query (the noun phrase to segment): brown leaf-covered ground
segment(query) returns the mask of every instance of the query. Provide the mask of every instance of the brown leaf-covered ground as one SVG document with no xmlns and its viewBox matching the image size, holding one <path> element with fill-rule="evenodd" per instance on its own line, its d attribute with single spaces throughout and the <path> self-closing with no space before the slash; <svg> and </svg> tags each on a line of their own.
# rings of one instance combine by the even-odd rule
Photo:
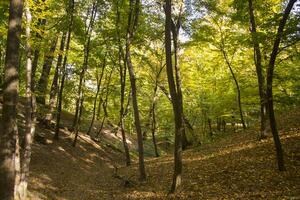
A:
<svg viewBox="0 0 300 200">
<path fill-rule="evenodd" d="M 278 172 L 275 160 L 275 154 L 273 142 L 271 136 L 261 141 L 257 141 L 257 130 L 251 129 L 234 133 L 225 133 L 217 138 L 214 142 L 184 151 L 183 156 L 183 167 L 182 186 L 176 194 L 168 195 L 172 177 L 173 165 L 172 155 L 168 155 L 158 158 L 146 158 L 147 181 L 140 183 L 138 177 L 137 164 L 135 163 L 130 167 L 125 167 L 122 154 L 101 142 L 100 145 L 88 137 L 81 134 L 78 144 L 75 148 L 71 146 L 72 135 L 67 131 L 62 131 L 60 141 L 44 145 L 37 143 L 33 145 L 30 180 L 29 187 L 31 199 L 88 200 L 133 199 L 300 199 L 300 131 L 299 116 L 295 115 L 289 124 L 284 124 L 289 120 L 279 119 L 280 132 L 283 146 L 287 171 L 283 172 Z M 51 131 L 39 128 L 37 132 L 43 132 L 51 141 L 52 135 Z M 118 170 L 118 175 L 123 178 L 117 178 L 114 174 L 116 166 Z M 291 114 L 286 116 L 291 119 Z M 125 180 L 129 180 L 128 185 Z"/>
</svg>

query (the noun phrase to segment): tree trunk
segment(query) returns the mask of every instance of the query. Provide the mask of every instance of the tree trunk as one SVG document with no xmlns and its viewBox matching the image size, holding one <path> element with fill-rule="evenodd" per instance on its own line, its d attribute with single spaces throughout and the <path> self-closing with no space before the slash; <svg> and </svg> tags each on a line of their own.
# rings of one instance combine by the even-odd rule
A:
<svg viewBox="0 0 300 200">
<path fill-rule="evenodd" d="M 151 108 L 151 118 L 152 116 L 151 125 L 152 139 L 154 148 L 155 156 L 158 157 L 159 157 L 158 149 L 157 147 L 156 136 L 155 138 L 156 132 L 156 112 L 155 114 L 156 106 L 156 95 L 158 87 L 157 84 L 157 80 L 156 83 L 154 90 L 154 95 Z"/>
<path fill-rule="evenodd" d="M 51 121 L 53 118 L 53 114 L 55 107 L 56 100 L 56 96 L 58 91 L 58 82 L 59 70 L 61 69 L 63 54 L 66 37 L 66 33 L 63 33 L 62 36 L 60 46 L 60 52 L 58 57 L 57 64 L 55 69 L 55 73 L 53 79 L 50 91 L 49 107 L 49 112 L 46 116 L 45 121 L 46 119 L 46 124 L 50 125 Z"/>
<path fill-rule="evenodd" d="M 97 8 L 96 4 L 94 3 L 92 7 L 92 10 L 90 18 L 90 22 L 87 26 L 87 21 L 86 23 L 86 28 L 85 37 L 86 35 L 84 46 L 84 59 L 82 69 L 80 75 L 78 90 L 77 95 L 76 106 L 73 124 L 73 126 L 72 126 L 76 133 L 78 133 L 78 130 L 76 130 L 76 127 L 78 127 L 79 117 L 79 111 L 81 110 L 80 106 L 81 106 L 82 99 L 84 94 L 83 93 L 83 85 L 85 74 L 86 70 L 87 72 L 88 65 L 90 48 L 91 34 L 93 27 L 94 20 L 96 16 Z M 88 19 L 89 11 L 89 10 L 88 9 L 87 17 Z"/>
<path fill-rule="evenodd" d="M 121 87 L 120 96 L 120 110 L 119 114 L 120 122 L 120 126 L 122 138 L 123 148 L 124 146 L 125 158 L 126 166 L 130 166 L 131 162 L 130 156 L 129 149 L 126 138 L 124 123 L 124 100 L 125 96 L 126 78 L 126 73 L 127 69 L 126 65 L 126 61 L 124 61 L 122 45 L 121 41 L 120 28 L 120 16 L 119 5 L 119 1 L 117 1 L 116 23 L 117 36 L 118 40 L 118 63 L 119 67 L 120 83 Z M 122 64 L 122 59 L 124 62 L 124 67 Z"/>
<path fill-rule="evenodd" d="M 100 90 L 101 85 L 103 76 L 105 69 L 106 65 L 106 61 L 104 58 L 104 61 L 101 72 L 99 79 L 97 74 L 97 89 L 94 100 L 93 107 L 93 113 L 91 123 L 87 133 L 87 135 L 90 135 L 91 131 L 93 127 L 95 118 L 96 112 L 97 101 Z"/>
<path fill-rule="evenodd" d="M 139 14 L 140 0 L 131 0 L 130 3 L 130 10 L 128 18 L 127 36 L 126 41 L 126 60 L 129 72 L 130 78 L 131 87 L 132 95 L 132 102 L 134 114 L 134 119 L 137 135 L 138 146 L 139 158 L 139 162 L 140 180 L 143 181 L 146 179 L 146 175 L 144 163 L 144 156 L 143 141 L 143 137 L 141 127 L 139 112 L 137 97 L 136 82 L 136 80 L 131 59 L 131 51 L 130 53 L 131 42 L 134 36 L 134 34 L 137 28 Z"/>
<path fill-rule="evenodd" d="M 265 86 L 264 78 L 262 70 L 262 59 L 261 52 L 259 44 L 257 37 L 256 25 L 252 0 L 248 0 L 249 6 L 249 12 L 251 28 L 250 30 L 251 32 L 252 39 L 254 50 L 254 60 L 256 68 L 257 77 L 258 81 L 258 85 L 260 101 L 260 121 L 261 125 L 260 132 L 260 139 L 264 138 L 266 135 L 266 109 L 267 105 L 266 102 L 266 98 L 264 90 Z"/>
<path fill-rule="evenodd" d="M 34 57 L 32 65 L 32 78 L 31 76 L 32 83 L 31 90 L 34 91 L 35 91 L 35 79 L 36 71 L 38 66 L 38 62 L 40 55 L 40 51 L 39 47 L 35 49 L 34 53 Z M 38 24 L 36 25 L 39 27 L 37 28 L 42 27 L 42 31 L 44 27 L 44 26 L 46 23 L 46 19 L 38 19 Z M 36 36 L 37 40 L 39 45 L 40 45 L 39 43 L 41 42 L 42 38 L 41 33 L 38 33 L 37 31 Z M 39 11 L 41 10 L 37 11 L 37 12 L 41 12 Z"/>
<path fill-rule="evenodd" d="M 174 23 L 172 19 L 171 24 L 171 29 L 173 37 L 174 55 L 174 59 L 175 77 L 177 91 L 179 103 L 179 108 L 182 116 L 184 116 L 183 111 L 183 99 L 181 87 L 181 81 L 180 70 L 179 61 L 178 57 L 179 57 L 178 53 L 179 49 L 179 42 L 178 37 L 181 25 L 181 20 L 182 6 L 180 9 L 180 13 L 177 22 L 177 24 Z M 186 135 L 185 128 L 183 128 L 182 134 L 181 139 L 182 137 L 182 148 L 184 151 L 187 147 L 189 143 Z M 183 122 L 182 125 L 184 125 L 184 119 L 182 117 Z"/>
<path fill-rule="evenodd" d="M 44 63 L 42 71 L 41 76 L 38 82 L 37 93 L 37 101 L 40 103 L 45 105 L 45 101 L 48 84 L 49 77 L 52 65 L 53 60 L 54 58 L 54 54 L 56 47 L 58 39 L 58 37 L 55 37 L 53 44 L 53 45 L 50 49 L 48 55 L 45 56 Z"/>
<path fill-rule="evenodd" d="M 224 48 L 224 44 L 222 41 L 221 49 L 223 56 L 228 67 L 232 76 L 232 77 L 234 80 L 237 91 L 237 96 L 239 112 L 243 129 L 246 129 L 246 126 L 244 120 L 241 101 L 241 96 L 240 87 L 234 72 L 232 68 L 231 64 L 229 60 L 225 50 Z M 223 42 L 223 39 L 222 40 Z"/>
<path fill-rule="evenodd" d="M 34 109 L 35 105 L 32 105 L 35 103 L 31 88 L 32 88 L 31 77 L 32 79 L 32 66 L 31 43 L 30 41 L 31 37 L 31 20 L 32 18 L 29 6 L 26 2 L 25 10 L 26 22 L 26 57 L 27 55 L 26 64 L 26 107 L 25 122 L 26 120 L 25 127 L 25 135 L 22 149 L 21 158 L 21 168 L 20 181 L 16 187 L 16 198 L 22 200 L 27 200 L 27 189 L 29 173 L 29 166 L 31 158 L 31 146 L 35 130 L 35 121 L 33 117 L 34 115 Z"/>
<path fill-rule="evenodd" d="M 18 149 L 18 138 L 17 115 L 17 111 L 16 109 L 18 101 L 19 85 L 19 79 L 18 75 L 19 67 L 19 51 L 21 34 L 21 30 L 23 6 L 23 0 L 11 0 L 10 2 L 7 41 L 5 64 L 4 73 L 3 96 L 2 127 L 3 129 L 0 136 L 0 200 L 13 200 L 14 198 L 15 185 L 16 167 L 18 167 L 19 154 Z"/>
<path fill-rule="evenodd" d="M 279 135 L 278 133 L 276 121 L 274 112 L 273 99 L 272 88 L 273 78 L 273 74 L 275 66 L 275 63 L 278 52 L 279 46 L 282 38 L 285 25 L 292 8 L 296 0 L 289 0 L 289 1 L 285 10 L 282 18 L 280 21 L 273 47 L 269 63 L 267 70 L 267 88 L 266 93 L 267 97 L 268 109 L 270 124 L 276 150 L 278 168 L 280 172 L 285 170 L 282 148 Z"/>
<path fill-rule="evenodd" d="M 74 14 L 73 16 L 74 10 L 74 0 L 70 0 L 69 3 L 70 3 L 69 7 L 71 15 L 70 18 L 67 38 L 66 47 L 66 52 L 64 58 L 62 69 L 62 74 L 60 86 L 58 96 L 57 116 L 56 123 L 55 133 L 54 138 L 55 140 L 59 140 L 59 128 L 61 116 L 62 104 L 62 98 L 64 86 L 65 79 L 66 73 L 66 66 L 69 50 L 70 45 L 71 35 L 73 24 Z"/>
<path fill-rule="evenodd" d="M 166 57 L 167 75 L 169 88 L 171 96 L 174 116 L 175 126 L 175 136 L 174 159 L 174 169 L 173 180 L 171 188 L 171 193 L 175 192 L 177 188 L 181 185 L 182 163 L 182 133 L 184 128 L 182 124 L 182 113 L 180 109 L 180 103 L 177 92 L 173 73 L 172 60 L 172 51 L 171 32 L 172 16 L 171 12 L 172 12 L 171 0 L 166 0 L 165 7 L 165 13 L 166 17 L 165 26 L 165 41 Z"/>
</svg>

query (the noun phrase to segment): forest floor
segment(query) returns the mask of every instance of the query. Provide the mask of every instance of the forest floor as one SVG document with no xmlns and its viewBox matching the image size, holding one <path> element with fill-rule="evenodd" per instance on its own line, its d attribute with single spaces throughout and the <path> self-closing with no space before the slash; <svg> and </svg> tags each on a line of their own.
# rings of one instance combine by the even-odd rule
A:
<svg viewBox="0 0 300 200">
<path fill-rule="evenodd" d="M 284 151 L 284 156 L 287 170 L 279 173 L 275 160 L 275 153 L 273 141 L 271 136 L 261 141 L 257 140 L 257 128 L 250 128 L 245 131 L 229 132 L 216 135 L 213 141 L 200 146 L 191 148 L 183 152 L 183 166 L 182 185 L 176 194 L 168 195 L 172 179 L 173 167 L 173 154 L 167 154 L 157 158 L 147 157 L 145 162 L 147 177 L 146 182 L 139 182 L 138 167 L 136 156 L 131 167 L 124 167 L 124 155 L 113 143 L 107 143 L 109 136 L 116 142 L 118 138 L 108 130 L 104 130 L 109 133 L 102 141 L 96 142 L 84 133 L 80 133 L 76 148 L 72 146 L 73 135 L 65 128 L 60 130 L 60 141 L 52 141 L 53 135 L 53 130 L 47 129 L 41 125 L 37 126 L 36 134 L 42 135 L 47 143 L 34 142 L 33 147 L 32 159 L 30 167 L 29 192 L 30 200 L 107 200 L 114 199 L 118 200 L 133 199 L 218 199 L 281 199 L 300 200 L 300 111 L 287 113 L 278 117 L 278 125 L 280 129 L 280 135 Z M 65 123 L 71 120 L 70 116 L 63 114 Z M 133 143 L 131 149 L 135 148 Z"/>
<path fill-rule="evenodd" d="M 216 137 L 213 142 L 183 151 L 183 168 L 182 185 L 176 194 L 168 195 L 172 178 L 173 166 L 173 155 L 167 155 L 157 158 L 147 158 L 145 163 L 147 174 L 147 182 L 138 182 L 138 166 L 136 162 L 130 167 L 125 167 L 122 154 L 109 146 L 97 143 L 82 133 L 76 147 L 71 147 L 73 135 L 66 130 L 61 131 L 61 137 L 58 142 L 50 142 L 46 145 L 35 143 L 33 147 L 29 188 L 31 200 L 43 199 L 72 200 L 147 199 L 267 199 L 300 199 L 300 126 L 299 121 L 300 111 L 294 115 L 288 114 L 279 119 L 279 127 L 283 127 L 280 132 L 287 170 L 279 173 L 275 160 L 275 154 L 273 142 L 271 136 L 261 141 L 257 141 L 257 130 L 250 129 L 233 133 L 225 133 Z M 37 133 L 42 132 L 51 141 L 53 136 L 51 131 L 38 128 Z"/>
</svg>

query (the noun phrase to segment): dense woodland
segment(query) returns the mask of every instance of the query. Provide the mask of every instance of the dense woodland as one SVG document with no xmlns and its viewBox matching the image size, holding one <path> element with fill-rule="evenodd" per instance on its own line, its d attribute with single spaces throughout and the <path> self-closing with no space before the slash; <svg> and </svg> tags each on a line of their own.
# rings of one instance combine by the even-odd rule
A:
<svg viewBox="0 0 300 200">
<path fill-rule="evenodd" d="M 134 185 L 137 189 L 151 183 L 152 172 L 159 169 L 144 160 L 167 156 L 172 162 L 167 171 L 173 172 L 162 200 L 177 193 L 188 183 L 184 170 L 192 165 L 182 163 L 184 159 L 208 145 L 213 145 L 223 138 L 233 137 L 248 138 L 242 134 L 249 134 L 258 146 L 272 141 L 272 150 L 260 149 L 272 158 L 273 165 L 268 165 L 275 177 L 290 170 L 300 170 L 290 167 L 289 154 L 282 144 L 282 137 L 287 138 L 280 130 L 289 128 L 288 121 L 280 118 L 283 114 L 294 121 L 295 134 L 299 137 L 299 116 L 294 115 L 300 108 L 300 22 L 300 2 L 295 0 L 87 0 L 9 0 L 0 2 L 0 82 L 1 86 L 0 167 L 0 200 L 27 199 L 27 188 L 34 190 L 34 184 L 29 178 L 37 172 L 31 172 L 30 161 L 39 147 L 48 151 L 68 138 L 68 145 L 72 145 L 70 152 L 76 152 L 86 140 L 101 146 L 105 144 L 113 151 L 118 152 L 120 167 L 113 166 L 111 179 L 119 179 L 124 187 Z M 294 178 L 295 185 L 288 188 L 294 196 L 273 198 L 300 198 L 299 175 Z M 199 199 L 222 198 L 222 196 L 181 196 L 182 199 Z M 225 199 L 247 199 L 252 197 L 232 196 L 223 194 Z M 293 150 L 294 160 L 300 159 L 299 141 L 297 150 Z M 125 198 L 97 196 L 93 199 L 121 199 Z M 123 171 L 126 176 L 120 175 L 118 169 L 123 167 L 131 171 Z M 40 199 L 68 199 L 48 196 Z M 271 198 L 267 196 L 253 196 L 252 199 Z M 158 177 L 166 176 L 161 172 Z M 132 176 L 138 177 L 134 182 Z M 70 199 L 81 199 L 74 196 Z M 149 199 L 160 199 L 156 196 Z M 278 122 L 278 116 L 283 123 Z M 220 168 L 225 164 L 219 163 Z"/>
</svg>

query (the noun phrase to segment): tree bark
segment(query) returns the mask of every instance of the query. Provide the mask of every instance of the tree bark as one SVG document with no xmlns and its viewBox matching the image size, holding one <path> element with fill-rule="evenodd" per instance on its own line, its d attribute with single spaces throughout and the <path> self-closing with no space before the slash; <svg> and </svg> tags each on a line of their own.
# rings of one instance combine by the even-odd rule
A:
<svg viewBox="0 0 300 200">
<path fill-rule="evenodd" d="M 63 62 L 62 69 L 62 74 L 61 81 L 59 89 L 58 97 L 57 116 L 56 121 L 56 125 L 54 138 L 55 140 L 59 140 L 59 127 L 61 118 L 62 102 L 62 98 L 64 86 L 65 79 L 66 73 L 66 66 L 69 50 L 70 46 L 71 34 L 73 25 L 74 13 L 74 0 L 70 0 L 69 3 L 70 3 L 69 8 L 71 14 L 70 18 L 67 38 L 66 45 L 66 50 Z"/>
<path fill-rule="evenodd" d="M 17 115 L 16 107 L 18 102 L 19 84 L 19 78 L 18 73 L 19 69 L 19 51 L 21 34 L 21 30 L 23 7 L 23 0 L 11 0 L 10 2 L 8 27 L 7 42 L 5 64 L 4 73 L 3 96 L 2 126 L 3 130 L 0 136 L 0 200 L 14 200 L 16 170 L 20 156 L 18 150 L 18 138 Z"/>
<path fill-rule="evenodd" d="M 285 25 L 292 8 L 296 0 L 289 0 L 289 1 L 281 19 L 278 28 L 272 51 L 267 70 L 267 86 L 266 93 L 267 97 L 268 109 L 270 124 L 276 150 L 278 168 L 280 172 L 285 170 L 283 152 L 277 127 L 274 111 L 273 100 L 272 86 L 273 80 L 273 73 L 274 71 L 276 58 L 278 53 L 279 47 L 283 34 Z"/>
<path fill-rule="evenodd" d="M 173 180 L 170 192 L 172 193 L 176 191 L 177 188 L 181 185 L 182 163 L 182 134 L 184 127 L 182 124 L 182 113 L 180 109 L 180 104 L 177 91 L 176 92 L 175 78 L 174 80 L 172 61 L 172 50 L 171 33 L 172 13 L 172 9 L 171 0 L 165 0 L 165 17 L 166 15 L 165 24 L 165 41 L 166 57 L 167 75 L 169 88 L 171 96 L 174 116 L 175 126 L 175 136 L 174 159 L 174 169 Z"/>
<path fill-rule="evenodd" d="M 263 74 L 262 69 L 263 68 L 262 63 L 262 59 L 260 47 L 257 37 L 256 24 L 255 20 L 253 4 L 252 5 L 252 0 L 248 0 L 249 8 L 250 23 L 251 27 L 250 31 L 251 31 L 252 40 L 254 51 L 254 60 L 256 68 L 257 77 L 258 81 L 258 85 L 260 101 L 260 124 L 261 128 L 260 129 L 260 139 L 266 137 L 266 109 L 267 105 L 266 102 L 265 87 L 265 83 Z"/>
</svg>

